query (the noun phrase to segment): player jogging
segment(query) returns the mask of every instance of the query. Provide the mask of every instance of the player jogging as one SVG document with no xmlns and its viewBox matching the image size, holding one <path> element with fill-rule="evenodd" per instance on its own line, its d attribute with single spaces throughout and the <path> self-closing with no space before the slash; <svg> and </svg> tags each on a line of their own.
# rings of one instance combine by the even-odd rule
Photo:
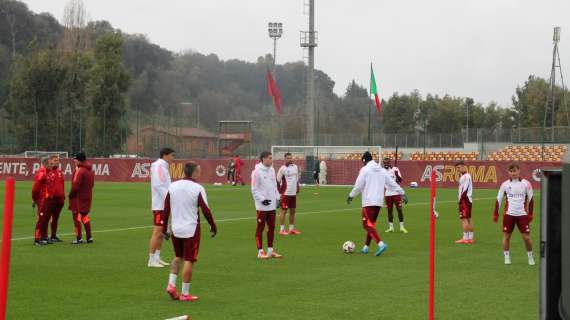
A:
<svg viewBox="0 0 570 320">
<path fill-rule="evenodd" d="M 73 219 L 76 236 L 76 240 L 73 241 L 72 244 L 82 244 L 82 229 L 81 225 L 83 224 L 86 233 L 87 243 L 92 243 L 93 241 L 91 230 L 91 225 L 89 215 L 92 202 L 92 193 L 94 185 L 94 173 L 92 170 L 92 165 L 87 161 L 85 153 L 81 152 L 75 156 L 74 160 L 76 168 L 73 174 L 71 189 L 68 196 L 69 202 L 69 209 L 71 210 Z"/>
<path fill-rule="evenodd" d="M 510 253 L 510 240 L 515 224 L 521 234 L 527 250 L 528 262 L 529 265 L 535 265 L 532 249 L 532 241 L 530 237 L 530 223 L 533 218 L 533 211 L 534 203 L 532 186 L 529 181 L 520 178 L 520 169 L 518 164 L 512 163 L 508 168 L 510 179 L 502 183 L 498 193 L 493 218 L 494 222 L 498 222 L 499 218 L 499 211 L 503 197 L 506 197 L 503 218 L 503 238 L 502 242 L 504 253 L 504 263 L 507 265 L 511 264 Z"/>
<path fill-rule="evenodd" d="M 200 177 L 200 167 L 194 163 L 186 163 L 184 169 L 185 178 L 175 182 L 169 186 L 167 195 L 165 200 L 164 211 L 166 215 L 171 215 L 172 242 L 176 257 L 172 260 L 168 283 L 166 290 L 173 300 L 188 301 L 193 301 L 198 300 L 197 296 L 190 295 L 190 288 L 193 270 L 193 266 L 197 260 L 199 250 L 201 233 L 199 213 L 199 208 L 210 226 L 210 233 L 213 238 L 217 233 L 217 227 L 208 205 L 206 193 L 205 189 L 195 181 Z M 176 290 L 176 280 L 179 273 L 181 264 L 183 264 L 182 273 L 182 290 L 179 296 Z M 164 230 L 167 227 L 165 223 Z"/>
<path fill-rule="evenodd" d="M 401 233 L 407 234 L 408 232 L 404 225 L 404 220 L 402 204 L 402 198 L 398 191 L 394 189 L 387 185 L 385 192 L 385 199 L 388 216 L 389 228 L 384 232 L 394 232 L 394 228 L 393 221 L 394 217 L 393 215 L 393 211 L 394 205 L 398 213 L 399 225 L 399 229 Z M 385 157 L 383 160 L 383 167 L 387 170 L 390 177 L 399 184 L 403 181 L 402 176 L 400 171 L 397 167 L 393 166 L 389 157 Z"/>
<path fill-rule="evenodd" d="M 461 221 L 463 233 L 463 238 L 456 241 L 459 244 L 474 244 L 474 230 L 471 216 L 472 210 L 472 204 L 473 200 L 472 196 L 473 188 L 472 176 L 467 171 L 467 167 L 463 161 L 456 162 L 456 170 L 460 172 L 461 176 L 459 180 L 458 198 L 459 214 Z"/>
<path fill-rule="evenodd" d="M 347 199 L 348 204 L 352 203 L 353 198 L 362 192 L 362 220 L 363 226 L 366 231 L 366 240 L 361 252 L 365 254 L 369 252 L 369 246 L 372 239 L 379 245 L 375 255 L 379 256 L 389 247 L 381 239 L 376 229 L 376 221 L 384 202 L 384 189 L 388 186 L 394 190 L 400 195 L 403 195 L 403 201 L 407 204 L 407 198 L 403 189 L 391 178 L 386 170 L 373 160 L 371 153 L 367 151 L 363 154 L 362 159 L 364 166 L 360 171 L 354 186 Z"/>
<path fill-rule="evenodd" d="M 295 223 L 295 219 L 297 195 L 299 191 L 299 168 L 293 163 L 293 159 L 291 153 L 285 153 L 285 164 L 281 166 L 277 174 L 277 180 L 281 197 L 280 228 L 280 235 L 297 235 L 301 232 L 294 228 Z M 285 225 L 285 217 L 289 210 L 289 230 L 286 232 Z"/>
<path fill-rule="evenodd" d="M 251 177 L 251 190 L 257 212 L 256 241 L 258 252 L 258 259 L 280 258 L 283 256 L 276 252 L 273 248 L 275 225 L 276 208 L 278 208 L 279 196 L 277 185 L 275 170 L 272 166 L 272 153 L 265 151 L 260 154 L 260 163 L 256 165 Z M 262 236 L 266 224 L 268 228 L 267 233 L 267 254 L 263 249 L 263 243 Z"/>
<path fill-rule="evenodd" d="M 160 268 L 168 265 L 166 261 L 161 260 L 160 253 L 161 248 L 164 237 L 168 238 L 167 234 L 163 234 L 163 225 L 168 219 L 164 215 L 164 206 L 166 197 L 171 181 L 169 170 L 169 164 L 173 162 L 175 154 L 173 149 L 169 148 L 164 148 L 160 150 L 159 158 L 151 164 L 151 187 L 153 222 L 153 232 L 149 244 L 149 254 L 148 267 L 155 267 Z"/>
</svg>

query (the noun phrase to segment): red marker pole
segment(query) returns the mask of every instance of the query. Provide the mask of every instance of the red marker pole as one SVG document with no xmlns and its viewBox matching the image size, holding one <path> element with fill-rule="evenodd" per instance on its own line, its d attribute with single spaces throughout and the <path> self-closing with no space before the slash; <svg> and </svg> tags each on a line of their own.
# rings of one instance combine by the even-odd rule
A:
<svg viewBox="0 0 570 320">
<path fill-rule="evenodd" d="M 1 251 L 0 272 L 0 320 L 6 319 L 7 292 L 8 288 L 11 245 L 14 202 L 15 190 L 15 182 L 14 178 L 7 178 L 5 182 L 5 189 L 4 212 L 3 220 L 2 243 Z"/>
<path fill-rule="evenodd" d="M 430 250 L 429 273 L 429 314 L 428 316 L 429 320 L 434 320 L 434 305 L 435 265 L 435 214 L 434 210 L 436 190 L 436 183 L 435 170 L 432 169 L 431 176 L 430 208 Z"/>
</svg>

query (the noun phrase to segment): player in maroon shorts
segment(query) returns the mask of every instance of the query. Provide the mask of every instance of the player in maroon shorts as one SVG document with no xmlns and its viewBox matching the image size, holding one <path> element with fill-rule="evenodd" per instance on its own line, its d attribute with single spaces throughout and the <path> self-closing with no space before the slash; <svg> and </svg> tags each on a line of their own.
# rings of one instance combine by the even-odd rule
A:
<svg viewBox="0 0 570 320">
<path fill-rule="evenodd" d="M 456 243 L 461 244 L 474 244 L 474 230 L 471 218 L 472 206 L 473 199 L 472 201 L 473 184 L 471 175 L 467 171 L 467 167 L 463 161 L 456 162 L 456 170 L 460 172 L 461 176 L 459 180 L 458 198 L 459 212 L 459 216 L 461 220 L 463 232 L 463 236 L 462 239 L 457 240 Z"/>
<path fill-rule="evenodd" d="M 299 230 L 295 229 L 295 219 L 297 196 L 299 189 L 299 168 L 293 163 L 293 159 L 291 153 L 285 153 L 285 163 L 278 171 L 277 176 L 278 188 L 281 195 L 281 211 L 279 219 L 280 221 L 280 235 L 297 235 L 301 233 Z M 289 231 L 286 231 L 285 226 L 285 217 L 289 210 Z"/>
<path fill-rule="evenodd" d="M 530 237 L 530 223 L 533 218 L 533 209 L 534 205 L 533 190 L 531 184 L 526 180 L 520 178 L 520 169 L 518 164 L 514 163 L 509 166 L 509 173 L 510 179 L 502 183 L 498 193 L 497 199 L 493 216 L 494 223 L 499 221 L 499 211 L 503 197 L 506 197 L 506 200 L 503 217 L 503 239 L 502 243 L 504 252 L 504 263 L 508 265 L 511 264 L 510 253 L 510 240 L 516 224 L 521 234 L 527 250 L 528 265 L 535 265 L 532 249 L 532 241 Z"/>
<path fill-rule="evenodd" d="M 404 225 L 404 220 L 402 204 L 402 196 L 394 189 L 387 186 L 385 191 L 385 195 L 386 207 L 388 212 L 388 216 L 389 228 L 384 232 L 394 232 L 393 220 L 394 218 L 393 213 L 393 209 L 395 205 L 398 214 L 399 224 L 399 229 L 401 233 L 407 234 L 408 232 Z M 389 157 L 385 157 L 383 160 L 383 166 L 388 172 L 389 176 L 399 184 L 403 181 L 402 176 L 400 171 L 397 167 L 393 166 Z"/>
<path fill-rule="evenodd" d="M 198 300 L 197 296 L 190 295 L 190 288 L 193 270 L 193 266 L 197 261 L 200 243 L 200 229 L 199 208 L 210 226 L 210 231 L 213 238 L 217 233 L 217 227 L 208 205 L 205 189 L 195 181 L 200 177 L 200 167 L 194 163 L 186 163 L 184 169 L 185 178 L 175 182 L 169 186 L 167 195 L 165 201 L 164 210 L 166 214 L 171 216 L 172 241 L 176 257 L 172 260 L 168 283 L 166 291 L 170 295 L 172 299 L 183 301 L 193 301 Z M 182 274 L 182 290 L 179 296 L 176 290 L 176 280 L 183 263 Z M 163 225 L 166 232 L 167 222 Z"/>
</svg>

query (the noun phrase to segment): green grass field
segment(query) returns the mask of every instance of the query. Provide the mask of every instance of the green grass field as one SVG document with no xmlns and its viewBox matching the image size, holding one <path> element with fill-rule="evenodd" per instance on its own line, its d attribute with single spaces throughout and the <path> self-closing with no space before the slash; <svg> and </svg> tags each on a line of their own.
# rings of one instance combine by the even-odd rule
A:
<svg viewBox="0 0 570 320">
<path fill-rule="evenodd" d="M 72 246 L 72 225 L 69 211 L 64 210 L 60 221 L 60 233 L 65 242 L 44 247 L 33 247 L 32 238 L 35 218 L 30 205 L 30 182 L 18 182 L 14 224 L 8 310 L 8 319 L 161 319 L 186 314 L 198 319 L 426 319 L 428 307 L 428 189 L 408 190 L 410 204 L 404 208 L 409 234 L 385 234 L 386 216 L 384 208 L 379 221 L 380 234 L 391 247 L 381 256 L 342 253 L 343 241 L 352 240 L 360 247 L 364 238 L 360 216 L 359 197 L 348 207 L 345 202 L 349 187 L 326 187 L 320 189 L 320 196 L 314 196 L 312 188 L 304 188 L 300 194 L 297 225 L 303 235 L 285 237 L 276 235 L 275 248 L 286 257 L 282 260 L 260 261 L 256 259 L 254 210 L 249 187 L 207 187 L 209 202 L 219 226 L 219 235 L 212 239 L 204 231 L 198 264 L 195 269 L 191 292 L 201 297 L 198 302 L 184 303 L 171 301 L 164 291 L 169 269 L 151 269 L 146 267 L 151 218 L 149 188 L 147 184 L 97 183 L 91 217 L 93 223 L 95 244 Z M 436 279 L 436 319 L 536 319 L 538 312 L 538 266 L 528 267 L 522 241 L 516 230 L 511 249 L 513 265 L 503 266 L 500 227 L 492 222 L 491 215 L 496 194 L 494 190 L 474 190 L 474 214 L 476 245 L 470 246 L 453 244 L 461 234 L 457 215 L 456 190 L 438 190 L 438 203 Z M 165 261 L 173 257 L 171 242 L 163 244 L 162 256 Z M 538 240 L 538 221 L 532 223 L 535 246 Z M 2 181 L 0 195 L 3 199 L 4 186 Z"/>
</svg>

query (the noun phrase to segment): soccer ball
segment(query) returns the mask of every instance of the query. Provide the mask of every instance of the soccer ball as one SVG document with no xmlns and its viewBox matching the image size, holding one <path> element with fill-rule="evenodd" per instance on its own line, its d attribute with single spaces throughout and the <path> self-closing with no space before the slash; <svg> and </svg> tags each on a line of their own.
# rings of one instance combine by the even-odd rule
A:
<svg viewBox="0 0 570 320">
<path fill-rule="evenodd" d="M 356 246 L 354 242 L 350 241 L 346 241 L 342 246 L 343 252 L 348 254 L 353 253 L 354 250 Z"/>
</svg>

